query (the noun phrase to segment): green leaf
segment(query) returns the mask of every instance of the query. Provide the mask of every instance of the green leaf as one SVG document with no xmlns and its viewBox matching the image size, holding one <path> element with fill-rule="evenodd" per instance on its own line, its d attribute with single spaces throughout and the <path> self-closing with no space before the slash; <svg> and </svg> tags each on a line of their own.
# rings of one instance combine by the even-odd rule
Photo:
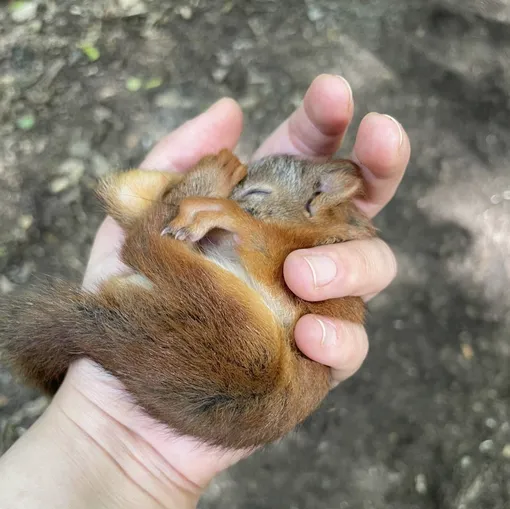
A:
<svg viewBox="0 0 510 509">
<path fill-rule="evenodd" d="M 80 47 L 80 48 L 90 61 L 93 62 L 97 61 L 100 57 L 100 51 L 96 47 L 91 44 L 85 43 L 83 43 Z"/>
<path fill-rule="evenodd" d="M 141 89 L 142 85 L 142 80 L 139 78 L 135 77 L 131 77 L 127 79 L 126 84 L 126 89 L 130 91 L 131 92 L 135 92 Z"/>
<path fill-rule="evenodd" d="M 147 91 L 148 90 L 160 87 L 162 85 L 163 81 L 161 78 L 157 77 L 153 78 L 151 78 L 145 82 L 144 87 Z"/>
<path fill-rule="evenodd" d="M 14 1 L 9 4 L 8 8 L 10 12 L 13 12 L 21 9 L 25 6 L 26 2 L 24 1 Z"/>
<path fill-rule="evenodd" d="M 20 129 L 25 130 L 29 130 L 33 128 L 35 124 L 35 116 L 31 114 L 28 114 L 18 118 L 16 121 L 16 126 Z"/>
</svg>

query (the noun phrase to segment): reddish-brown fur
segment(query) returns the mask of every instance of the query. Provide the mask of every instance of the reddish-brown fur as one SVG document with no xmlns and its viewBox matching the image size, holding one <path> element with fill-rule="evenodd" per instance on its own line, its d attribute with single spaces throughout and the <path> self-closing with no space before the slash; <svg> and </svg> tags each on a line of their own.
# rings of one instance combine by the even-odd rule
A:
<svg viewBox="0 0 510 509">
<path fill-rule="evenodd" d="M 337 175 L 328 173 L 328 191 L 312 199 L 313 216 L 283 221 L 277 218 L 262 220 L 228 197 L 247 172 L 246 168 L 227 150 L 216 156 L 207 156 L 186 176 L 134 170 L 111 177 L 102 183 L 98 192 L 108 211 L 127 232 L 121 258 L 134 274 L 115 276 L 103 282 L 95 295 L 60 283 L 52 292 L 14 300 L 1 312 L 0 345 L 5 360 L 27 381 L 51 393 L 58 388 L 72 360 L 86 356 L 120 379 L 136 402 L 152 416 L 178 432 L 211 444 L 233 448 L 257 446 L 281 438 L 318 407 L 329 390 L 328 368 L 301 355 L 293 340 L 295 321 L 308 312 L 363 323 L 365 306 L 360 298 L 344 298 L 315 303 L 303 301 L 290 292 L 284 283 L 282 269 L 286 255 L 297 249 L 374 236 L 374 229 L 351 201 L 362 192 L 362 182 L 353 163 L 337 161 Z M 228 271 L 213 260 L 218 254 L 229 259 L 236 269 Z"/>
</svg>

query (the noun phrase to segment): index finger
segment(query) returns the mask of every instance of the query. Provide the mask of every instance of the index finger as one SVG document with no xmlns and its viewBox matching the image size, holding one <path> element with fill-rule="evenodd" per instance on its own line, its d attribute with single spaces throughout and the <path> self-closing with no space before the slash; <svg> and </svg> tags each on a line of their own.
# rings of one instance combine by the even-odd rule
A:
<svg viewBox="0 0 510 509">
<path fill-rule="evenodd" d="M 237 143 L 242 129 L 242 113 L 237 103 L 231 99 L 224 98 L 215 103 L 207 111 L 187 122 L 158 142 L 140 166 L 140 168 L 163 171 L 186 171 L 205 155 L 216 152 L 223 148 L 233 149 Z M 107 217 L 103 222 L 97 233 L 92 247 L 84 277 L 83 284 L 84 288 L 91 290 L 104 278 L 126 269 L 119 259 L 119 251 L 123 241 L 123 231 L 111 217 Z"/>
</svg>

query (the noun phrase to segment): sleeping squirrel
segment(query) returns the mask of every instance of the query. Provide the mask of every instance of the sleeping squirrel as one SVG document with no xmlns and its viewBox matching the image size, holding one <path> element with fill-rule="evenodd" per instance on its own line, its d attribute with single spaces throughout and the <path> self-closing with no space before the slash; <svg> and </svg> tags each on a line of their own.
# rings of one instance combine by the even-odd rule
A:
<svg viewBox="0 0 510 509">
<path fill-rule="evenodd" d="M 363 324 L 365 308 L 362 298 L 352 297 L 310 303 L 295 296 L 284 283 L 283 263 L 293 250 L 375 236 L 375 228 L 352 201 L 364 193 L 359 167 L 350 160 L 310 161 L 287 155 L 270 156 L 245 166 L 227 149 L 215 155 L 206 156 L 186 174 L 133 170 L 110 175 L 99 184 L 98 195 L 106 210 L 126 232 L 120 257 L 129 270 L 102 281 L 94 294 L 69 283 L 57 283 L 34 293 L 22 295 L 0 305 L 0 359 L 27 383 L 54 395 L 72 362 L 81 357 L 90 358 L 120 380 L 136 403 L 152 417 L 180 434 L 191 436 L 207 444 L 229 448 L 257 447 L 281 438 L 315 410 L 329 392 L 329 369 L 301 354 L 294 341 L 294 326 L 301 316 L 312 313 Z"/>
</svg>

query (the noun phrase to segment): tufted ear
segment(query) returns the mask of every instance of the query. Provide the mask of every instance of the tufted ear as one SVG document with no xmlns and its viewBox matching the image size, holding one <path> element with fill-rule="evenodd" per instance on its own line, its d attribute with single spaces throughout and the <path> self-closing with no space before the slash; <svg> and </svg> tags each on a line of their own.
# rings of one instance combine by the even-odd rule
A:
<svg viewBox="0 0 510 509">
<path fill-rule="evenodd" d="M 314 216 L 326 210 L 351 201 L 355 198 L 364 195 L 364 185 L 359 166 L 351 160 L 342 159 L 332 161 L 325 164 L 319 176 L 315 194 L 311 198 L 308 208 L 312 216 Z"/>
<path fill-rule="evenodd" d="M 139 218 L 156 202 L 160 201 L 167 190 L 180 183 L 185 176 L 180 173 L 171 173 L 156 171 L 134 169 L 124 172 L 120 172 L 107 177 L 100 182 L 96 192 L 100 200 L 106 208 L 107 213 L 111 216 L 123 227 L 128 227 Z"/>
</svg>

